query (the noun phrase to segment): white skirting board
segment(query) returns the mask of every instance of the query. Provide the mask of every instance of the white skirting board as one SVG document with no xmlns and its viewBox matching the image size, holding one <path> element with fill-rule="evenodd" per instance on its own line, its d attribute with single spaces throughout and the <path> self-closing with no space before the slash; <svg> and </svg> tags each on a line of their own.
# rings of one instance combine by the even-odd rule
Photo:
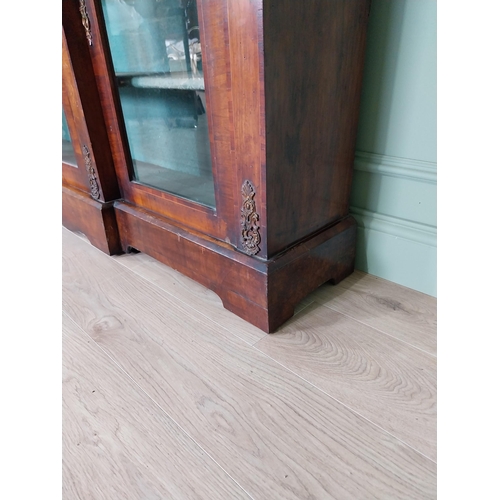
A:
<svg viewBox="0 0 500 500">
<path fill-rule="evenodd" d="M 433 296 L 437 295 L 437 238 L 436 215 L 436 164 L 432 163 L 363 152 L 357 152 L 350 211 L 358 223 L 358 235 L 356 259 L 356 268 L 374 275 Z"/>
</svg>

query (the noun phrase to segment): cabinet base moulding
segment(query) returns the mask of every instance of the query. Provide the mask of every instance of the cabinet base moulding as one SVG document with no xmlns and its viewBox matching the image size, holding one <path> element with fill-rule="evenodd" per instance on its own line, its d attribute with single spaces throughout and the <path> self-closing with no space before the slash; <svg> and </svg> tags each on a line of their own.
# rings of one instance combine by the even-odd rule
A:
<svg viewBox="0 0 500 500">
<path fill-rule="evenodd" d="M 104 203 L 94 199 L 88 194 L 66 186 L 62 186 L 62 218 L 63 226 L 70 230 L 83 233 L 88 239 L 92 245 L 109 255 L 119 254 L 122 253 L 121 245 L 113 206 L 113 202 Z"/>
<path fill-rule="evenodd" d="M 227 244 L 178 226 L 172 221 L 122 201 L 114 203 L 116 217 L 123 250 L 127 251 L 133 248 L 147 254 L 214 291 L 221 299 L 225 308 L 267 333 L 275 332 L 283 323 L 293 316 L 295 306 L 310 293 L 328 280 L 336 284 L 354 271 L 356 223 L 353 217 L 347 216 L 284 252 L 268 260 L 248 256 Z"/>
</svg>

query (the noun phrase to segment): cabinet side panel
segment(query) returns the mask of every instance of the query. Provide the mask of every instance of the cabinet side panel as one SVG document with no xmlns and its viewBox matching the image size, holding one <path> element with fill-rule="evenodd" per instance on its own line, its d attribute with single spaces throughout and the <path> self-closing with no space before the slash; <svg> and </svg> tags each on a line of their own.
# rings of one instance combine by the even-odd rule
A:
<svg viewBox="0 0 500 500">
<path fill-rule="evenodd" d="M 292 0 L 265 0 L 263 22 L 264 30 L 264 64 L 266 107 L 266 128 L 268 253 L 272 256 L 315 231 L 347 215 L 355 147 L 367 25 L 370 0 L 310 0 L 303 2 Z"/>
</svg>

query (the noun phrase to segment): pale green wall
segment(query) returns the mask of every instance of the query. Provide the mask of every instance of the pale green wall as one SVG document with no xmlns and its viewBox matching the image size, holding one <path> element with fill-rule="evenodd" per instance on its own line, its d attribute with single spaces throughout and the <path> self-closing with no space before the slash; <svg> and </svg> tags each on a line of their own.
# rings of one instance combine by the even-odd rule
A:
<svg viewBox="0 0 500 500">
<path fill-rule="evenodd" d="M 436 116 L 437 0 L 373 0 L 369 25 L 366 57 L 351 204 L 351 211 L 359 224 L 356 268 L 431 295 L 436 295 Z"/>
</svg>

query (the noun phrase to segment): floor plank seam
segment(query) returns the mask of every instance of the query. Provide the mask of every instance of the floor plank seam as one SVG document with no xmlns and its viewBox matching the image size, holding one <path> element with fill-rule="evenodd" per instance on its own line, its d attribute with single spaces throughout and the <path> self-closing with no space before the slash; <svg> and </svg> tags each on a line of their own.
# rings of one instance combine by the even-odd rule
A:
<svg viewBox="0 0 500 500">
<path fill-rule="evenodd" d="M 306 304 L 301 308 L 295 311 L 293 316 L 290 318 L 289 322 L 286 323 L 282 326 L 284 327 L 288 324 L 293 322 L 294 318 L 299 314 L 300 314 L 310 306 L 315 303 L 314 300 Z M 259 339 L 253 344 L 251 345 L 253 345 L 263 339 Z M 279 333 L 279 331 L 275 333 Z"/>
<path fill-rule="evenodd" d="M 72 234 L 75 236 L 79 237 L 79 238 L 90 246 L 90 248 L 94 249 L 97 251 L 102 253 L 105 257 L 112 258 L 112 256 L 110 256 L 100 250 L 92 245 L 89 241 L 75 233 L 70 232 L 70 234 Z M 113 276 L 106 278 L 100 278 L 100 282 L 102 283 L 106 283 L 115 279 L 115 277 L 124 275 L 126 267 L 125 269 L 120 270 L 119 273 L 118 273 Z M 124 267 L 126 266 L 121 266 Z"/>
<path fill-rule="evenodd" d="M 437 462 L 422 452 L 374 422 L 345 403 L 314 384 L 278 361 L 266 353 L 262 351 L 254 345 L 252 347 L 260 353 L 264 355 L 306 383 L 340 404 L 363 419 L 392 437 L 407 447 L 411 449 L 436 465 Z"/>
<path fill-rule="evenodd" d="M 232 480 L 250 499 L 255 500 L 253 496 L 240 485 L 237 480 L 233 477 L 216 461 L 212 455 L 202 447 L 177 421 L 153 398 L 143 388 L 115 359 L 92 338 L 73 318 L 70 314 L 66 313 L 67 317 L 82 331 L 87 338 L 91 340 L 94 345 L 98 347 L 113 364 L 143 393 L 150 399 L 157 408 L 169 418 L 186 437 L 190 440 Z"/>
<path fill-rule="evenodd" d="M 379 329 L 360 320 L 328 305 L 320 302 L 315 302 L 319 305 L 326 307 L 331 310 L 337 313 L 349 318 L 370 328 L 376 331 L 393 339 L 403 343 L 424 353 L 432 357 L 437 359 L 437 354 L 434 354 L 413 344 L 403 340 L 391 334 Z"/>
</svg>

